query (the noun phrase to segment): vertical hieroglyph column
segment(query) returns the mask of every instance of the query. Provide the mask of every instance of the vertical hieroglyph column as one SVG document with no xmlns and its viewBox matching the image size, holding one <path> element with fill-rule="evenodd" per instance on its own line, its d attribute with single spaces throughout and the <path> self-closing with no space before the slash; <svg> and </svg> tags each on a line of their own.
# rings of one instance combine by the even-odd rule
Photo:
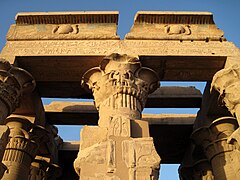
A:
<svg viewBox="0 0 240 180">
<path fill-rule="evenodd" d="M 33 78 L 30 73 L 20 68 L 12 66 L 9 62 L 4 60 L 5 59 L 0 59 L 0 122 L 3 122 L 19 105 L 20 101 L 20 97 L 25 93 L 30 93 L 35 87 L 35 82 Z"/>
<path fill-rule="evenodd" d="M 152 93 L 159 85 L 158 77 L 154 71 L 146 67 L 142 67 L 138 58 L 126 55 L 112 54 L 102 60 L 99 67 L 92 68 L 84 74 L 82 83 L 86 85 L 92 90 L 94 97 L 96 106 L 99 111 L 99 121 L 97 127 L 93 127 L 85 126 L 81 131 L 81 137 L 80 148 L 78 156 L 74 163 L 75 169 L 81 179 L 127 179 L 131 180 L 138 179 L 158 179 L 160 159 L 154 147 L 153 140 L 149 135 L 147 122 L 141 120 L 141 113 L 144 107 L 149 93 Z"/>
</svg>

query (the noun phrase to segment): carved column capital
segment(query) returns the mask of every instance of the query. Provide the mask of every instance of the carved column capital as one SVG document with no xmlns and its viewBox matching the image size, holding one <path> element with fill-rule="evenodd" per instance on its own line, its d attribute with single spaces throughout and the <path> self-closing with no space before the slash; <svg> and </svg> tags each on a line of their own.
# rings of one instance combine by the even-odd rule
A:
<svg viewBox="0 0 240 180">
<path fill-rule="evenodd" d="M 240 66 L 237 64 L 225 69 L 223 69 L 219 71 L 214 75 L 211 86 L 211 89 L 215 89 L 220 93 L 220 97 L 221 103 L 227 107 L 230 112 L 234 115 L 236 115 L 237 118 L 240 122 L 240 105 L 240 95 L 239 97 L 240 91 Z"/>
<path fill-rule="evenodd" d="M 148 123 L 145 121 L 141 121 L 141 114 L 146 102 L 148 94 L 154 91 L 159 85 L 159 80 L 157 74 L 152 70 L 146 67 L 142 67 L 141 63 L 138 58 L 126 55 L 114 54 L 104 58 L 100 63 L 99 67 L 95 67 L 87 71 L 82 78 L 82 84 L 87 86 L 92 90 L 96 106 L 99 111 L 99 119 L 97 127 L 91 127 L 85 126 L 81 131 L 81 135 L 80 150 L 77 158 L 74 162 L 74 166 L 75 170 L 81 179 L 157 179 L 159 175 L 160 162 L 160 158 L 157 153 L 154 146 L 153 140 L 149 135 Z M 96 168 L 92 172 L 92 167 Z"/>
<path fill-rule="evenodd" d="M 59 177 L 61 176 L 61 168 L 57 165 L 50 162 L 51 161 L 50 158 L 45 157 L 41 156 L 36 156 L 34 160 L 31 165 L 30 169 L 29 180 L 36 180 L 49 179 L 54 180 Z"/>
<path fill-rule="evenodd" d="M 30 166 L 32 161 L 35 157 L 38 151 L 40 141 L 45 140 L 42 138 L 44 138 L 47 132 L 44 128 L 35 125 L 30 122 L 29 120 L 22 117 L 10 117 L 5 120 L 5 121 L 10 130 L 9 139 L 3 158 L 3 162 L 7 167 L 7 172 L 4 174 L 3 179 L 16 178 L 21 176 L 23 179 L 27 179 L 28 174 Z"/>
<path fill-rule="evenodd" d="M 95 100 L 96 107 L 99 109 L 103 104 L 107 103 L 106 101 L 112 98 L 112 101 L 117 101 L 121 95 L 128 95 L 129 101 L 131 101 L 131 98 L 136 98 L 136 103 L 139 103 L 139 107 L 135 107 L 141 112 L 143 110 L 148 94 L 151 93 L 159 87 L 159 82 L 157 74 L 151 69 L 146 67 L 142 67 L 141 63 L 137 57 L 129 56 L 125 54 L 122 55 L 114 53 L 108 56 L 107 56 L 100 62 L 99 67 L 95 67 L 89 70 L 83 75 L 82 80 L 82 84 L 88 85 L 88 88 L 92 90 Z M 115 108 L 126 107 L 129 105 L 124 103 L 123 105 L 124 101 L 118 100 L 122 103 L 116 103 L 112 102 L 112 106 Z M 138 105 L 130 104 L 128 108 L 133 108 Z"/>
<path fill-rule="evenodd" d="M 34 79 L 31 74 L 21 68 L 15 67 L 12 65 L 7 61 L 3 59 L 0 59 L 0 104 L 1 110 L 0 121 L 4 120 L 8 115 L 9 115 L 18 107 L 20 102 L 20 98 L 23 94 L 32 92 L 34 89 L 36 84 Z"/>
<path fill-rule="evenodd" d="M 240 149 L 239 143 L 235 141 L 231 138 L 235 131 L 239 127 L 236 119 L 232 117 L 221 117 L 223 118 L 216 119 L 211 125 L 207 127 L 203 127 L 198 129 L 193 132 L 191 138 L 193 139 L 194 143 L 202 147 L 204 151 L 207 158 L 211 164 L 213 169 L 214 177 L 217 179 L 235 179 L 240 176 L 240 160 L 240 153 L 239 149 Z"/>
<path fill-rule="evenodd" d="M 194 163 L 193 165 L 189 166 L 185 166 L 181 165 L 179 168 L 180 179 L 183 180 L 214 180 L 213 171 L 212 173 L 212 168 L 208 160 L 207 159 L 203 159 Z"/>
</svg>

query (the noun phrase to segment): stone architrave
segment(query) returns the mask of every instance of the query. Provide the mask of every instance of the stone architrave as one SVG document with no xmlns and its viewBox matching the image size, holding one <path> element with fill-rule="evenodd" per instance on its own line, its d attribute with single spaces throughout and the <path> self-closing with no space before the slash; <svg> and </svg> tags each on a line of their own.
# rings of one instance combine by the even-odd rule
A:
<svg viewBox="0 0 240 180">
<path fill-rule="evenodd" d="M 43 127 L 32 124 L 29 120 L 22 117 L 10 117 L 6 119 L 6 125 L 9 127 L 10 131 L 8 143 L 5 150 L 2 162 L 6 165 L 7 169 L 2 178 L 6 180 L 16 180 L 14 179 L 24 180 L 28 179 L 29 172 L 32 161 L 35 157 L 38 151 L 39 145 L 40 143 L 48 132 Z"/>
<path fill-rule="evenodd" d="M 20 97 L 24 94 L 32 92 L 35 87 L 36 83 L 31 74 L 24 70 L 20 68 L 12 66 L 9 62 L 4 60 L 5 59 L 0 59 L 0 122 L 2 122 L 19 106 L 20 102 Z"/>
<path fill-rule="evenodd" d="M 236 119 L 232 117 L 224 117 L 214 120 L 211 125 L 207 127 L 203 127 L 196 130 L 192 133 L 192 138 L 197 145 L 201 146 L 204 151 L 206 157 L 211 164 L 214 176 L 215 179 L 220 180 L 234 180 L 240 178 L 240 159 L 239 142 L 232 138 L 232 135 L 237 128 L 238 128 L 238 124 Z"/>
<path fill-rule="evenodd" d="M 158 77 L 154 71 L 146 67 L 142 67 L 138 58 L 126 55 L 112 54 L 102 60 L 99 67 L 92 68 L 85 73 L 82 79 L 82 84 L 92 90 L 95 100 L 95 105 L 99 112 L 99 119 L 97 127 L 91 127 L 85 126 L 81 131 L 80 149 L 77 158 L 74 163 L 75 170 L 81 179 L 112 179 L 110 180 L 127 179 L 131 180 L 138 179 L 158 179 L 160 159 L 154 147 L 153 140 L 149 135 L 148 130 L 148 125 L 145 121 L 141 121 L 141 113 L 145 105 L 149 93 L 153 92 L 159 85 Z"/>
</svg>

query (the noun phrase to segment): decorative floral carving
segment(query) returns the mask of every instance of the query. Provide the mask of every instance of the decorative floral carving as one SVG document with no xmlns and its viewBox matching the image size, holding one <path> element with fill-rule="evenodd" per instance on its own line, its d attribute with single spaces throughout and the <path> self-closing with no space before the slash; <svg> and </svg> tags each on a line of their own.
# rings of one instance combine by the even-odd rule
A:
<svg viewBox="0 0 240 180">
<path fill-rule="evenodd" d="M 148 137 L 150 138 L 139 138 L 128 140 L 123 141 L 122 144 L 122 157 L 126 165 L 129 169 L 129 177 L 132 177 L 132 179 L 139 179 L 139 174 L 143 175 L 145 179 L 150 179 L 150 177 L 155 176 L 153 177 L 158 177 L 158 173 L 160 161 L 160 158 L 155 149 L 152 138 Z"/>
<path fill-rule="evenodd" d="M 0 121 L 2 121 L 16 109 L 19 105 L 20 101 L 20 97 L 24 94 L 31 92 L 35 87 L 36 84 L 35 81 L 31 75 L 31 74 L 24 70 L 20 68 L 12 66 L 9 62 L 4 60 L 5 59 L 0 59 L 0 101 L 2 101 L 5 105 L 7 109 L 7 112 L 3 112 L 0 117 L 1 117 Z"/>
<path fill-rule="evenodd" d="M 192 135 L 192 139 L 194 140 L 194 143 L 202 147 L 204 151 L 206 156 L 211 163 L 215 179 L 237 179 L 240 175 L 240 153 L 239 148 L 240 150 L 239 142 L 236 142 L 236 140 L 232 139 L 232 135 L 238 127 L 238 124 L 235 118 L 231 117 L 223 117 L 214 121 L 209 127 L 205 127 L 195 130 Z M 211 177 L 210 175 L 209 173 L 209 177 Z"/>
<path fill-rule="evenodd" d="M 40 142 L 44 140 L 44 136 L 45 136 L 47 132 L 43 127 L 37 126 L 31 123 L 27 119 L 15 117 L 11 117 L 7 119 L 6 120 L 6 124 L 10 129 L 9 141 L 6 147 L 6 149 L 3 157 L 3 161 L 6 166 L 7 166 L 8 170 L 5 174 L 4 173 L 3 179 L 16 178 L 20 176 L 20 175 L 24 178 L 22 179 L 27 179 L 28 173 L 32 160 L 36 156 Z M 21 173 L 24 172 L 24 175 Z"/>
<path fill-rule="evenodd" d="M 119 106 L 126 107 L 131 107 L 131 100 L 135 97 L 141 106 L 139 110 L 142 111 L 145 105 L 147 98 L 148 94 L 153 92 L 159 85 L 158 77 L 156 73 L 152 70 L 146 67 L 142 67 L 140 62 L 138 58 L 125 55 L 116 54 L 112 54 L 104 58 L 101 62 L 99 67 L 95 67 L 87 71 L 83 76 L 82 81 L 82 85 L 87 84 L 92 91 L 95 99 L 96 107 L 99 108 L 103 102 L 109 98 L 114 97 L 115 101 L 120 97 L 121 103 L 116 103 L 115 107 Z M 129 97 L 125 96 L 129 94 Z"/>
</svg>

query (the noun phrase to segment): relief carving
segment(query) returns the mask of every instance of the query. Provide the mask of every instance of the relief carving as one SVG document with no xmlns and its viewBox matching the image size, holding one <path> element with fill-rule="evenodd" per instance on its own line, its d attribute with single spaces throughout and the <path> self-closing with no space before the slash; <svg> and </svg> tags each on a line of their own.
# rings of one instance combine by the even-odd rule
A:
<svg viewBox="0 0 240 180">
<path fill-rule="evenodd" d="M 124 117 L 119 116 L 115 116 L 110 118 L 110 125 L 108 133 L 109 136 L 113 135 L 114 136 L 130 137 L 130 119 L 128 119 Z"/>
<path fill-rule="evenodd" d="M 165 28 L 165 33 L 169 35 L 179 35 L 181 34 L 186 35 L 190 35 L 191 33 L 190 27 L 189 25 L 185 25 L 175 24 L 173 25 L 166 25 Z"/>
<path fill-rule="evenodd" d="M 53 28 L 52 33 L 55 34 L 77 34 L 79 31 L 78 25 L 62 24 L 60 25 L 59 25 Z"/>
<path fill-rule="evenodd" d="M 85 73 L 82 79 L 82 84 L 88 86 L 88 88 L 92 90 L 95 100 L 96 107 L 99 109 L 102 103 L 107 99 L 113 96 L 117 97 L 120 96 L 120 103 L 115 103 L 121 107 L 131 107 L 131 100 L 131 96 L 138 98 L 136 103 L 140 103 L 141 107 L 140 112 L 144 108 L 147 97 L 148 94 L 153 92 L 159 86 L 158 77 L 156 73 L 152 70 L 146 67 L 142 67 L 140 62 L 138 58 L 125 55 L 116 54 L 112 54 L 104 58 L 101 62 L 99 67 L 92 68 Z M 129 94 L 129 97 L 125 96 Z"/>
<path fill-rule="evenodd" d="M 34 159 L 38 151 L 39 145 L 41 141 L 44 141 L 44 136 L 46 135 L 47 131 L 43 128 L 35 125 L 31 123 L 28 119 L 15 117 L 11 117 L 7 119 L 6 120 L 6 125 L 10 128 L 9 141 L 6 147 L 5 152 L 3 158 L 3 163 L 7 166 L 7 170 L 4 175 L 2 179 L 16 178 L 20 176 L 24 179 L 27 179 L 31 164 L 33 158 Z M 25 172 L 24 174 L 21 172 Z M 45 141 L 47 140 L 46 138 Z"/>
<path fill-rule="evenodd" d="M 122 144 L 122 157 L 125 163 L 129 169 L 129 178 L 132 179 L 147 179 L 151 177 L 154 178 L 158 177 L 159 166 L 160 162 L 160 158 L 156 151 L 153 143 L 153 139 L 149 137 L 150 138 L 137 138 L 123 141 Z"/>
<path fill-rule="evenodd" d="M 75 170 L 81 179 L 96 179 L 97 175 L 104 174 L 97 179 L 109 179 L 113 180 L 122 179 L 141 179 L 142 177 L 146 179 L 156 179 L 158 174 L 160 159 L 153 145 L 153 139 L 149 137 L 144 138 L 140 132 L 139 138 L 131 138 L 131 119 L 141 119 L 141 114 L 146 102 L 148 94 L 153 92 L 159 85 L 159 81 L 156 72 L 151 69 L 142 66 L 138 58 L 114 53 L 104 58 L 100 63 L 99 67 L 92 68 L 85 73 L 82 78 L 82 85 L 93 92 L 95 101 L 95 105 L 99 111 L 99 119 L 97 128 L 84 127 L 81 133 L 81 144 L 84 144 L 84 148 L 81 147 L 77 158 L 74 163 Z M 90 140 L 95 132 L 97 135 L 96 140 Z M 96 167 L 94 172 L 90 171 L 91 167 Z M 107 132 L 107 138 L 105 135 L 103 132 Z M 89 146 L 92 142 L 96 144 Z M 142 125 L 137 127 L 141 129 Z"/>
<path fill-rule="evenodd" d="M 240 176 L 240 163 L 239 158 L 240 160 L 239 142 L 237 142 L 231 138 L 232 135 L 238 127 L 238 124 L 235 118 L 231 117 L 223 117 L 216 120 L 208 127 L 199 128 L 193 132 L 192 137 L 194 143 L 202 147 L 208 160 L 211 164 L 213 170 L 214 178 L 217 179 L 231 179 L 229 180 L 235 179 Z"/>
</svg>

